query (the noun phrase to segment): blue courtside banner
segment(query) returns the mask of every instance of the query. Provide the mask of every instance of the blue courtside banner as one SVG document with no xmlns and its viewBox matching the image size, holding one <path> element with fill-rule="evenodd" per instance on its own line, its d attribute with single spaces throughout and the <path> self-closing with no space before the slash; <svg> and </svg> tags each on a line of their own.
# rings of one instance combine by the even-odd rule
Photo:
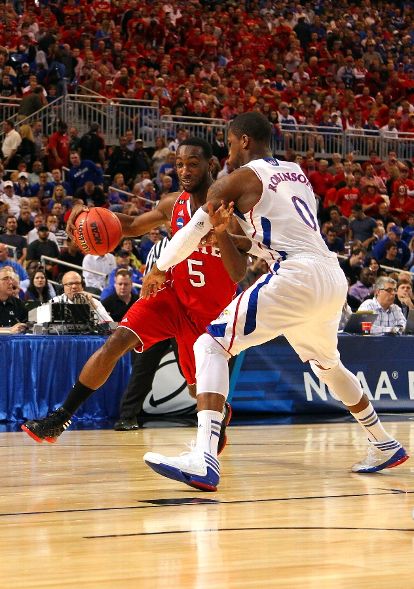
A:
<svg viewBox="0 0 414 589">
<path fill-rule="evenodd" d="M 297 355 L 284 338 L 278 338 L 263 345 L 247 350 L 237 372 L 237 378 L 232 379 L 232 406 L 236 412 L 254 412 L 293 415 L 298 414 L 346 411 L 343 406 L 311 370 L 309 363 L 303 364 Z M 343 334 L 339 336 L 339 348 L 343 363 L 357 376 L 365 392 L 373 402 L 378 411 L 414 412 L 414 336 L 351 336 Z"/>
<path fill-rule="evenodd" d="M 61 403 L 72 386 L 87 359 L 106 340 L 96 336 L 7 336 L 0 337 L 0 351 L 4 368 L 0 372 L 0 421 L 17 421 L 45 415 Z M 308 363 L 303 364 L 284 338 L 279 338 L 261 346 L 249 349 L 236 357 L 233 363 L 230 382 L 232 403 L 235 413 L 264 413 L 278 415 L 320 414 L 345 411 L 342 405 L 312 371 Z M 365 392 L 379 411 L 396 412 L 414 412 L 414 336 L 353 336 L 341 335 L 339 339 L 339 348 L 343 362 L 359 379 Z M 153 388 L 144 403 L 144 411 L 153 414 L 187 414 L 194 410 L 194 400 L 190 398 L 184 380 L 179 371 L 174 358 L 171 353 L 161 363 L 154 380 Z M 111 377 L 98 393 L 90 397 L 76 414 L 78 418 L 90 420 L 118 418 L 120 398 L 128 383 L 130 371 L 130 355 L 126 354 L 118 363 Z"/>
</svg>

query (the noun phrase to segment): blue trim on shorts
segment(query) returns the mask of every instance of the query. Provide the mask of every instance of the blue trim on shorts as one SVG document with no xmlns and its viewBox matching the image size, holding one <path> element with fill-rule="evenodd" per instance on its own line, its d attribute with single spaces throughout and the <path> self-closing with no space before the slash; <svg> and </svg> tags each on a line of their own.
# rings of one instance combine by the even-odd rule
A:
<svg viewBox="0 0 414 589">
<path fill-rule="evenodd" d="M 272 274 L 268 274 L 263 282 L 259 283 L 252 291 L 249 298 L 244 329 L 244 335 L 248 335 L 252 333 L 256 328 L 256 320 L 257 314 L 258 298 L 260 289 L 268 283 L 272 277 Z"/>
<path fill-rule="evenodd" d="M 227 323 L 222 323 L 220 324 L 211 324 L 207 326 L 206 331 L 213 337 L 224 337 L 226 328 L 227 327 Z"/>
</svg>

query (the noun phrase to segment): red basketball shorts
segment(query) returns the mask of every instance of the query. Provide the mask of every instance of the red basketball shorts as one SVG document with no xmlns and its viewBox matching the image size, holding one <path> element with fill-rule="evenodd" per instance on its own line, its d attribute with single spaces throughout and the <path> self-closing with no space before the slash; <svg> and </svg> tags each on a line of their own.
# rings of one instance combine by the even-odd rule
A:
<svg viewBox="0 0 414 589">
<path fill-rule="evenodd" d="M 149 299 L 140 299 L 132 305 L 119 324 L 119 328 L 125 328 L 135 333 L 142 343 L 136 346 L 135 351 L 140 352 L 146 350 L 156 343 L 174 337 L 177 341 L 180 367 L 188 384 L 196 383 L 195 372 L 195 362 L 193 350 L 193 345 L 200 335 L 205 332 L 207 324 L 215 317 L 189 317 L 187 310 L 177 297 L 175 291 L 168 286 L 158 292 L 156 296 Z"/>
</svg>

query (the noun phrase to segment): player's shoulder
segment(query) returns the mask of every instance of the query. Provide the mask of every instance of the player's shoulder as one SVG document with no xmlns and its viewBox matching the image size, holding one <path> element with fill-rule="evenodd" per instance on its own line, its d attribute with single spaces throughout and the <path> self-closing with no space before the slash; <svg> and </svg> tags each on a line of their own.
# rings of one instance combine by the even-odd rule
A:
<svg viewBox="0 0 414 589">
<path fill-rule="evenodd" d="M 303 172 L 299 165 L 295 162 L 280 160 L 272 156 L 252 160 L 240 169 L 258 169 L 256 168 L 264 169 L 267 171 L 272 171 L 289 170 L 299 172 L 297 171 Z"/>
</svg>

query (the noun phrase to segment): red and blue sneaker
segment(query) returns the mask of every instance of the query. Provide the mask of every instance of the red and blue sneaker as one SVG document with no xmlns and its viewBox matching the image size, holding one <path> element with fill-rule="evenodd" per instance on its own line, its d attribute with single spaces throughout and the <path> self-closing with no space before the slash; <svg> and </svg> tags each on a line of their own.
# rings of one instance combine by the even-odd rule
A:
<svg viewBox="0 0 414 589">
<path fill-rule="evenodd" d="M 392 439 L 391 441 L 378 444 L 369 443 L 367 455 L 362 461 L 352 466 L 352 472 L 361 473 L 373 473 L 388 468 L 392 468 L 398 466 L 406 461 L 409 457 L 406 451 L 399 443 Z"/>
<path fill-rule="evenodd" d="M 144 461 L 154 471 L 164 477 L 181 482 L 191 487 L 204 491 L 216 491 L 220 478 L 220 466 L 218 460 L 210 454 L 206 452 L 198 452 L 193 450 L 176 457 L 167 457 L 160 454 L 149 452 L 144 455 Z"/>
</svg>

